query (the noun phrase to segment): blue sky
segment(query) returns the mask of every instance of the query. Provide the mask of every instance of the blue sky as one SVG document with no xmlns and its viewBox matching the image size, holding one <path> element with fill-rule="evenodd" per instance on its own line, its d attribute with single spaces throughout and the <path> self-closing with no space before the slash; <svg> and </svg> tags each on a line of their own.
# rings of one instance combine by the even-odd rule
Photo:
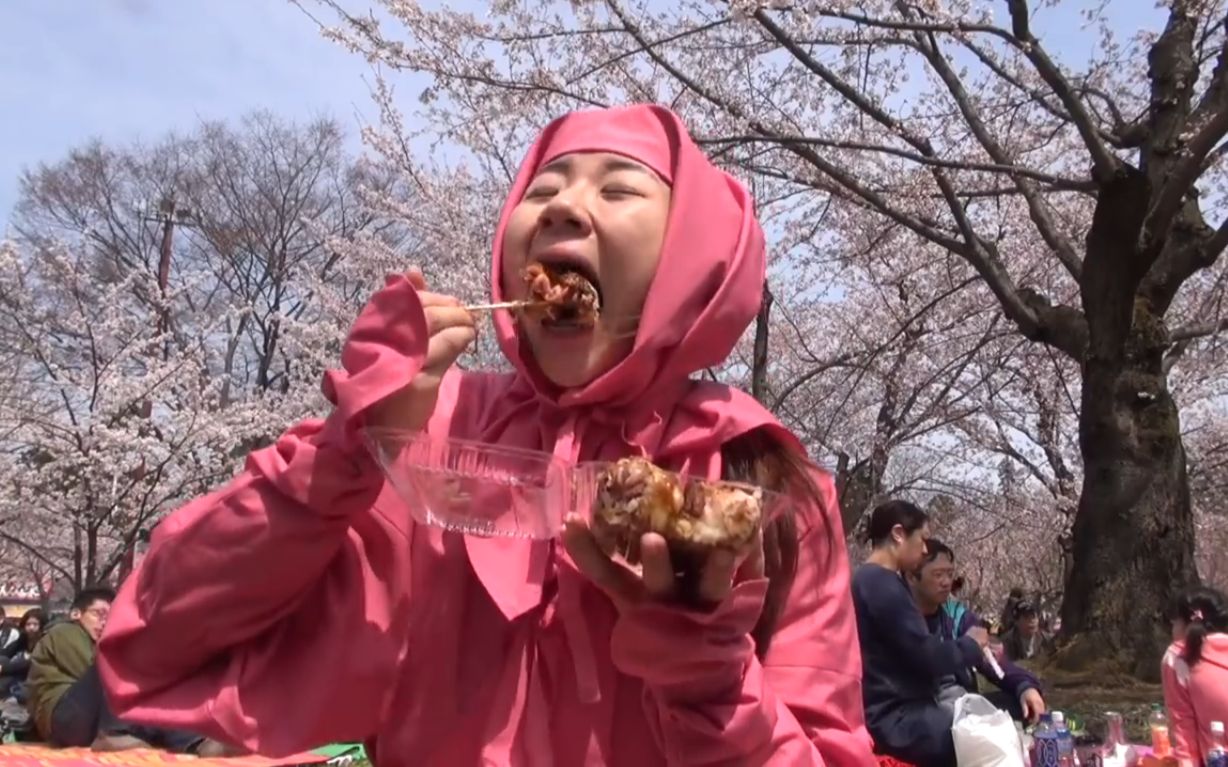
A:
<svg viewBox="0 0 1228 767">
<path fill-rule="evenodd" d="M 363 115 L 373 113 L 364 79 L 371 71 L 364 60 L 321 38 L 314 24 L 286 0 L 0 0 L 0 235 L 15 201 L 18 175 L 22 168 L 59 159 L 71 148 L 95 137 L 117 142 L 157 138 L 171 130 L 189 130 L 202 119 L 232 119 L 261 107 L 287 118 L 306 119 L 322 114 L 338 117 L 355 135 Z M 1052 51 L 1086 56 L 1088 37 L 1070 3 L 1035 26 Z M 1114 0 L 1115 23 L 1128 30 L 1156 21 L 1157 11 L 1143 0 Z M 471 0 L 451 5 L 481 6 Z"/>
<path fill-rule="evenodd" d="M 138 138 L 153 140 L 170 130 L 189 130 L 202 119 L 231 119 L 261 107 L 286 117 L 307 119 L 323 113 L 339 118 L 356 135 L 359 114 L 372 114 L 364 77 L 371 73 L 366 61 L 321 38 L 315 25 L 286 0 L 0 0 L 0 232 L 14 204 L 19 170 L 42 161 L 56 161 L 71 148 L 94 137 L 123 142 Z"/>
</svg>

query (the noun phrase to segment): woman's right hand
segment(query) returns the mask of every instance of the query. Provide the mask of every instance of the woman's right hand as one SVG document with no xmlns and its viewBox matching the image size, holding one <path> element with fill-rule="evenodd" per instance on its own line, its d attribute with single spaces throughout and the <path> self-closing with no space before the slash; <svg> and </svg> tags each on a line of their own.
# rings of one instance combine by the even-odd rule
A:
<svg viewBox="0 0 1228 767">
<path fill-rule="evenodd" d="M 415 269 L 406 274 L 407 279 L 417 292 L 425 313 L 429 338 L 427 351 L 421 369 L 408 385 L 371 406 L 364 419 L 369 426 L 414 430 L 419 430 L 425 427 L 435 408 L 441 381 L 448 370 L 477 337 L 474 316 L 464 309 L 460 301 L 450 296 L 429 292 L 421 272 Z"/>
</svg>

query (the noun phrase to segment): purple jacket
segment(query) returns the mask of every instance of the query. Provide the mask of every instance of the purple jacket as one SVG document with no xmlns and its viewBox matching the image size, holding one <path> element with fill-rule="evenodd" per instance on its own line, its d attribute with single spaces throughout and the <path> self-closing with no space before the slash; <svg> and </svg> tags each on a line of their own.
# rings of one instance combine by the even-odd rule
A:
<svg viewBox="0 0 1228 767">
<path fill-rule="evenodd" d="M 956 675 L 956 681 L 970 692 L 978 692 L 976 678 L 974 672 L 978 672 L 1004 692 L 1017 699 L 1028 689 L 1041 689 L 1038 680 L 1031 674 L 1005 658 L 999 659 L 1004 675 L 1000 679 L 984 657 L 978 659 L 972 668 L 966 669 Z M 952 642 L 964 635 L 970 628 L 981 624 L 981 619 L 969 609 L 965 608 L 957 619 L 952 617 L 947 610 L 940 608 L 935 613 L 925 616 L 927 626 L 931 634 Z"/>
</svg>

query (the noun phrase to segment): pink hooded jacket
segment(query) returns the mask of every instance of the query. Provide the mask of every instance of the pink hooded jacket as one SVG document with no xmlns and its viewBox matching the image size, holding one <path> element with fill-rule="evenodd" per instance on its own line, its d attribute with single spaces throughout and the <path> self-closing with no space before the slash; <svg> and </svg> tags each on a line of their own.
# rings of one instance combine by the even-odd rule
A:
<svg viewBox="0 0 1228 767">
<path fill-rule="evenodd" d="M 1168 711 L 1175 755 L 1182 765 L 1201 765 L 1211 746 L 1210 723 L 1216 720 L 1228 724 L 1228 634 L 1212 633 L 1205 637 L 1199 662 L 1190 667 L 1183 658 L 1185 650 L 1183 642 L 1174 642 L 1165 653 L 1161 669 L 1165 705 Z"/>
<path fill-rule="evenodd" d="M 409 281 L 397 276 L 364 307 L 324 388 L 336 408 L 327 420 L 302 423 L 248 458 L 245 471 L 227 486 L 184 507 L 160 525 L 145 560 L 120 591 L 100 647 L 99 668 L 116 712 L 137 721 L 185 728 L 276 756 L 328 741 L 363 739 L 381 767 L 495 765 L 874 765 L 863 721 L 859 655 L 840 520 L 831 478 L 817 475 L 824 503 L 801 511 L 798 572 L 766 658 L 760 662 L 749 634 L 760 616 L 767 580 L 743 581 L 715 611 L 704 614 L 650 603 L 618 612 L 553 543 L 465 537 L 416 524 L 360 444 L 364 409 L 400 388 L 421 366 L 427 338 L 423 309 Z M 764 242 L 744 187 L 708 163 L 672 112 L 642 106 L 569 115 L 549 125 L 527 156 L 511 191 L 495 240 L 493 283 L 498 301 L 503 226 L 539 166 L 571 151 L 613 151 L 638 159 L 671 183 L 673 198 L 662 255 L 630 356 L 582 390 L 558 391 L 543 378 L 506 315 L 495 318 L 499 341 L 518 372 L 508 375 L 452 372 L 445 378 L 428 432 L 547 451 L 572 462 L 644 454 L 663 464 L 720 477 L 720 445 L 754 428 L 770 428 L 783 444 L 801 450 L 794 438 L 751 398 L 729 387 L 689 381 L 689 374 L 724 360 L 756 312 L 764 283 Z"/>
</svg>

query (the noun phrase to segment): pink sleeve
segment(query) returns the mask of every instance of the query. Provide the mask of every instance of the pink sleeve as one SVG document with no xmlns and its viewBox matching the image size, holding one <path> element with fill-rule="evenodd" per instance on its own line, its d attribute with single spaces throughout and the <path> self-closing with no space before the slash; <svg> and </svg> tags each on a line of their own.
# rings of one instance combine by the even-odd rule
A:
<svg viewBox="0 0 1228 767">
<path fill-rule="evenodd" d="M 1168 648 L 1161 665 L 1163 690 L 1165 705 L 1168 712 L 1173 743 L 1174 753 L 1181 765 L 1195 765 L 1201 763 L 1198 725 L 1188 687 L 1188 670 L 1181 656 L 1182 649 L 1180 645 L 1174 644 Z M 1182 682 L 1180 678 L 1182 671 L 1186 677 L 1186 683 Z"/>
<path fill-rule="evenodd" d="M 764 665 L 756 658 L 750 632 L 759 617 L 767 587 L 766 579 L 741 583 L 715 612 L 703 614 L 657 605 L 643 605 L 621 615 L 612 639 L 613 660 L 623 672 L 644 679 L 648 690 L 646 702 L 654 729 L 669 764 L 806 765 L 875 765 L 869 738 L 864 726 L 860 687 L 860 662 L 839 520 L 836 516 L 830 529 L 819 525 L 802 535 L 798 572 Z M 827 513 L 838 516 L 833 498 Z M 823 492 L 832 493 L 829 481 Z"/>
<path fill-rule="evenodd" d="M 378 725 L 390 681 L 387 669 L 396 665 L 402 644 L 409 567 L 404 525 L 393 524 L 372 507 L 384 480 L 354 434 L 365 407 L 401 387 L 417 368 L 425 341 L 425 320 L 413 287 L 396 277 L 364 309 L 342 351 L 343 370 L 329 373 L 324 388 L 336 407 L 330 419 L 300 424 L 269 447 L 249 455 L 244 472 L 226 487 L 180 508 L 159 526 L 149 553 L 120 590 L 99 649 L 99 669 L 116 714 L 136 721 L 184 728 L 272 755 L 286 754 L 322 742 L 363 739 Z"/>
</svg>

